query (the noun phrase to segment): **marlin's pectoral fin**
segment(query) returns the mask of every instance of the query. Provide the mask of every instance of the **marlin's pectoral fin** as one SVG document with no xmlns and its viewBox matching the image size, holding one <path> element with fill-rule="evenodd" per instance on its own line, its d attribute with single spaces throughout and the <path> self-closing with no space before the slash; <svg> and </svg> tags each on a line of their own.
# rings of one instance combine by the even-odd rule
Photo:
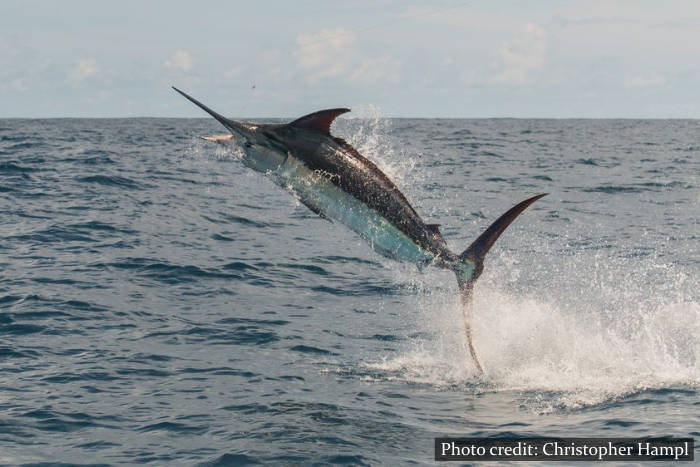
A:
<svg viewBox="0 0 700 467">
<path fill-rule="evenodd" d="M 225 134 L 223 135 L 219 135 L 201 136 L 200 138 L 204 140 L 218 143 L 222 144 L 227 142 L 231 140 L 233 138 L 233 134 Z"/>
</svg>

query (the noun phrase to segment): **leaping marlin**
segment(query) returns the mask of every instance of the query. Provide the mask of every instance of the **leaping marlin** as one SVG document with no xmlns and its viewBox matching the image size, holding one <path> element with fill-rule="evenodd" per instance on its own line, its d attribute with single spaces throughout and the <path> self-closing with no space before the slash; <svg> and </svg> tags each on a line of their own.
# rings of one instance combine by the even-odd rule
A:
<svg viewBox="0 0 700 467">
<path fill-rule="evenodd" d="M 449 250 L 436 224 L 426 224 L 397 187 L 375 164 L 360 154 L 347 142 L 330 134 L 330 126 L 336 117 L 351 110 L 344 108 L 323 110 L 301 117 L 287 124 L 255 124 L 231 120 L 219 114 L 177 88 L 172 88 L 211 115 L 230 131 L 230 135 L 207 137 L 203 139 L 223 143 L 234 142 L 243 149 L 242 162 L 251 169 L 271 175 L 276 184 L 286 188 L 313 212 L 324 218 L 342 223 L 365 239 L 377 253 L 395 260 L 415 263 L 420 267 L 428 264 L 453 271 L 456 275 L 462 306 L 468 349 L 479 373 L 484 372 L 474 349 L 470 316 L 473 285 L 483 271 L 484 257 L 501 234 L 520 213 L 545 193 L 531 197 L 516 205 L 500 217 L 459 255 Z"/>
</svg>

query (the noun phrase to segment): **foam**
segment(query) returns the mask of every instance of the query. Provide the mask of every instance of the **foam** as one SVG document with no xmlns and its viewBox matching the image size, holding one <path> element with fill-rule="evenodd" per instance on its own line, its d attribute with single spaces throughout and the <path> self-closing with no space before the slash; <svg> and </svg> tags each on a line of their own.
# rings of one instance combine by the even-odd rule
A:
<svg viewBox="0 0 700 467">
<path fill-rule="evenodd" d="M 538 413 L 575 409 L 611 402 L 645 390 L 681 387 L 700 387 L 700 281 L 690 271 L 663 259 L 664 245 L 646 245 L 658 251 L 646 257 L 634 257 L 635 248 L 647 238 L 628 238 L 627 243 L 594 244 L 600 226 L 543 224 L 531 217 L 532 230 L 500 241 L 486 260 L 486 271 L 475 287 L 473 317 L 475 347 L 486 373 L 478 375 L 466 349 L 462 315 L 452 274 L 430 269 L 419 275 L 413 266 L 406 267 L 385 261 L 397 281 L 418 289 L 418 294 L 407 298 L 414 312 L 406 315 L 412 331 L 428 337 L 410 339 L 397 353 L 378 358 L 372 354 L 361 365 L 368 379 L 394 380 L 432 385 L 439 390 L 473 390 L 517 393 L 525 406 Z M 412 199 L 423 199 L 421 178 L 430 174 L 416 174 L 416 160 L 395 149 L 389 137 L 391 121 L 379 118 L 380 110 L 372 106 L 353 112 L 360 119 L 339 119 L 338 130 L 358 151 L 374 162 Z M 239 156 L 217 148 L 216 158 Z M 546 228 L 548 238 L 536 232 Z"/>
<path fill-rule="evenodd" d="M 362 364 L 376 379 L 378 370 L 386 379 L 433 385 L 438 389 L 479 389 L 483 391 L 516 391 L 527 407 L 538 413 L 579 408 L 610 402 L 648 389 L 700 387 L 700 279 L 665 256 L 668 245 L 649 245 L 644 233 L 611 243 L 609 238 L 596 243 L 601 226 L 587 226 L 572 232 L 570 225 L 546 223 L 531 217 L 531 230 L 500 242 L 486 260 L 486 271 L 475 287 L 473 321 L 476 350 L 486 371 L 483 376 L 477 374 L 466 347 L 462 315 L 452 274 L 429 268 L 419 275 L 414 268 L 388 263 L 397 281 L 419 290 L 410 305 L 419 312 L 411 314 L 413 331 L 430 337 L 412 338 L 398 353 L 378 359 L 370 357 Z M 416 199 L 423 199 L 419 183 L 413 183 L 415 162 L 390 146 L 388 121 L 379 119 L 376 107 L 368 118 L 355 124 L 350 141 L 401 186 L 409 185 Z M 654 253 L 643 256 L 636 254 L 641 243 Z M 536 232 L 546 228 L 548 237 Z"/>
<path fill-rule="evenodd" d="M 422 296 L 415 299 L 421 315 L 413 324 L 431 337 L 412 340 L 395 356 L 365 363 L 366 368 L 388 372 L 391 379 L 432 385 L 439 389 L 471 387 L 474 383 L 484 391 L 515 391 L 520 393 L 528 407 L 537 412 L 579 408 L 608 402 L 640 391 L 663 388 L 700 386 L 700 304 L 676 290 L 671 301 L 663 291 L 657 296 L 651 289 L 646 296 L 629 294 L 623 282 L 599 284 L 605 289 L 617 289 L 624 298 L 624 305 L 610 313 L 605 301 L 600 302 L 597 309 L 591 309 L 592 300 L 582 300 L 577 307 L 575 297 L 560 296 L 544 282 L 531 286 L 525 291 L 513 291 L 501 277 L 510 277 L 513 272 L 492 267 L 479 281 L 474 296 L 473 322 L 476 349 L 485 371 L 483 376 L 478 375 L 466 349 L 461 311 L 455 289 L 429 289 L 428 282 L 440 283 L 447 278 L 430 273 L 417 281 Z M 397 269 L 397 276 L 407 274 Z M 675 284 L 682 289 L 682 281 Z"/>
</svg>

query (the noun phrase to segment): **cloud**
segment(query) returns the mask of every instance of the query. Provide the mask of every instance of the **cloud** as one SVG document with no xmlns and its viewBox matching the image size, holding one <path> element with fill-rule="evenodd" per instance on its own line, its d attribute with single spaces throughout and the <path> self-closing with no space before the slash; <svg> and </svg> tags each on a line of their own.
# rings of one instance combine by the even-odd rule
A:
<svg viewBox="0 0 700 467">
<path fill-rule="evenodd" d="M 523 31 L 512 41 L 503 43 L 499 53 L 499 57 L 502 69 L 495 78 L 497 82 L 513 84 L 524 84 L 532 72 L 541 69 L 544 65 L 546 60 L 547 44 L 547 35 L 545 30 L 540 26 L 534 23 L 527 23 Z"/>
<path fill-rule="evenodd" d="M 27 84 L 25 79 L 21 78 L 17 78 L 8 83 L 6 86 L 10 89 L 18 91 L 27 91 L 29 88 Z"/>
<path fill-rule="evenodd" d="M 649 74 L 630 76 L 625 79 L 623 84 L 627 88 L 644 88 L 657 87 L 666 84 L 666 78 L 659 74 L 654 72 Z"/>
<path fill-rule="evenodd" d="M 351 81 L 363 83 L 370 83 L 382 81 L 393 83 L 397 83 L 400 79 L 400 63 L 395 59 L 389 56 L 381 56 L 383 57 L 369 58 L 362 59 L 354 69 L 350 76 Z"/>
<path fill-rule="evenodd" d="M 366 55 L 359 50 L 355 33 L 351 30 L 343 28 L 334 29 L 323 29 L 316 33 L 302 33 L 297 38 L 297 50 L 295 54 L 299 65 L 308 74 L 306 79 L 310 82 L 315 82 L 324 78 L 345 76 L 347 80 L 357 83 L 372 83 L 381 81 L 398 82 L 400 78 L 400 62 L 389 55 L 378 56 Z"/>
<path fill-rule="evenodd" d="M 346 73 L 349 68 L 348 57 L 354 54 L 353 48 L 356 41 L 355 34 L 350 30 L 342 28 L 324 29 L 316 33 L 302 33 L 297 38 L 297 49 L 296 54 L 299 64 L 304 68 L 314 73 L 309 77 L 313 82 L 319 78 L 338 76 Z"/>
<path fill-rule="evenodd" d="M 81 81 L 86 79 L 98 73 L 99 69 L 94 59 L 89 58 L 85 58 L 77 61 L 71 73 L 74 79 Z"/>
<path fill-rule="evenodd" d="M 188 52 L 183 50 L 177 50 L 165 63 L 166 68 L 179 69 L 185 71 L 189 71 L 193 65 L 193 59 L 192 55 Z"/>
</svg>

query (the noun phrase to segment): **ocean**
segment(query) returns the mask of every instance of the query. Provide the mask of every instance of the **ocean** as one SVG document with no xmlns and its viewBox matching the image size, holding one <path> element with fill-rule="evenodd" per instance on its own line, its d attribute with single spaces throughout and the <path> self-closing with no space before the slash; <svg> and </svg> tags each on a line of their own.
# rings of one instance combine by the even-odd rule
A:
<svg viewBox="0 0 700 467">
<path fill-rule="evenodd" d="M 445 239 L 456 252 L 465 248 L 497 217 L 518 202 L 538 193 L 550 193 L 522 214 L 493 247 L 474 292 L 474 339 L 485 373 L 479 377 L 466 349 L 455 279 L 448 271 L 396 263 L 377 255 L 361 239 L 340 225 L 321 219 L 268 179 L 243 167 L 236 154 L 196 137 L 224 132 L 213 119 L 0 119 L 0 465 L 433 465 L 435 437 L 573 436 L 580 437 L 700 436 L 700 120 L 382 119 L 369 109 L 358 119 L 339 119 L 333 129 L 392 177 L 426 222 L 440 224 Z"/>
</svg>

